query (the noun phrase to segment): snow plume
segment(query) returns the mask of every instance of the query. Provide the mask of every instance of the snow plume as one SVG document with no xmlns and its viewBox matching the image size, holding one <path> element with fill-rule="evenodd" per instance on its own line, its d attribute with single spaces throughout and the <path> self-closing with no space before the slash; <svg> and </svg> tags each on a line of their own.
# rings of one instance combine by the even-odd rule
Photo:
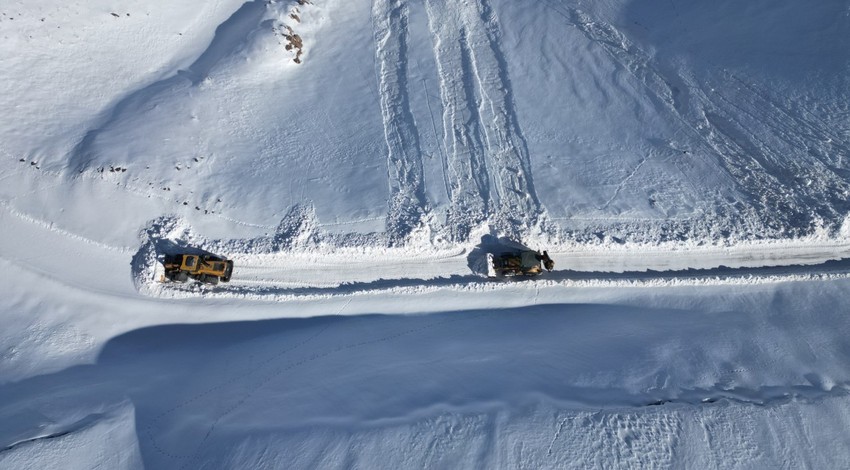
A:
<svg viewBox="0 0 850 470">
<path fill-rule="evenodd" d="M 131 264 L 131 271 L 134 284 L 140 291 L 151 288 L 151 281 L 156 281 L 157 274 L 156 269 L 165 254 L 174 252 L 181 249 L 187 249 L 190 243 L 195 241 L 185 220 L 173 215 L 159 217 L 149 222 L 145 228 L 140 231 L 141 245 L 137 253 L 133 256 Z"/>
</svg>

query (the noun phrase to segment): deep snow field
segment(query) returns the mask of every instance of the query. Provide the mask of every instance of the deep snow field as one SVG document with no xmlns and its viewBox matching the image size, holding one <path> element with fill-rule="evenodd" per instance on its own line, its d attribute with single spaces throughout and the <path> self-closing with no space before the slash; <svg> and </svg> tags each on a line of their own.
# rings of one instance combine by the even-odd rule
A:
<svg viewBox="0 0 850 470">
<path fill-rule="evenodd" d="M 850 468 L 850 35 L 848 1 L 506 0 L 352 0 L 73 2 L 8 0 L 0 4 L 0 351 L 0 468 Z M 159 282 L 164 254 L 203 249 L 235 260 L 233 280 L 216 286 Z M 533 279 L 487 279 L 485 255 L 519 247 L 549 250 L 556 270 Z"/>
</svg>

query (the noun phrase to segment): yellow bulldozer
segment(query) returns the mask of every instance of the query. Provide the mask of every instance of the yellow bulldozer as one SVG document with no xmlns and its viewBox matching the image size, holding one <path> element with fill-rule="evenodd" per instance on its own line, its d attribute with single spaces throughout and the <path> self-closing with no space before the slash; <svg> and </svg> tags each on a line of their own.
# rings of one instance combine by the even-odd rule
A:
<svg viewBox="0 0 850 470">
<path fill-rule="evenodd" d="M 165 269 L 164 278 L 171 281 L 184 282 L 193 279 L 203 283 L 214 284 L 220 282 L 230 282 L 233 270 L 233 261 L 219 256 L 207 254 L 175 254 L 166 256 L 163 264 Z"/>
<path fill-rule="evenodd" d="M 487 254 L 488 270 L 488 277 L 535 276 L 543 273 L 544 269 L 551 272 L 554 267 L 554 261 L 551 259 L 546 251 L 520 250 L 509 252 L 504 252 L 497 256 L 492 254 Z"/>
</svg>

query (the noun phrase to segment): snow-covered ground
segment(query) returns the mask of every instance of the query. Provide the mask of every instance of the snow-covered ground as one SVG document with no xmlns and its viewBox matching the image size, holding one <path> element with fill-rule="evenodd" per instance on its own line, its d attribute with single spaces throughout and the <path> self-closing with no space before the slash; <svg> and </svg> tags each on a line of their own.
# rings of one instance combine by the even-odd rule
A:
<svg viewBox="0 0 850 470">
<path fill-rule="evenodd" d="M 850 7 L 842 1 L 638 1 L 226 0 L 205 3 L 7 1 L 0 9 L 0 236 L 0 468 L 850 468 L 850 293 Z M 164 254 L 200 248 L 235 260 L 233 281 L 215 286 L 159 282 Z M 519 247 L 549 250 L 557 269 L 534 279 L 486 279 L 485 255 Z"/>
</svg>

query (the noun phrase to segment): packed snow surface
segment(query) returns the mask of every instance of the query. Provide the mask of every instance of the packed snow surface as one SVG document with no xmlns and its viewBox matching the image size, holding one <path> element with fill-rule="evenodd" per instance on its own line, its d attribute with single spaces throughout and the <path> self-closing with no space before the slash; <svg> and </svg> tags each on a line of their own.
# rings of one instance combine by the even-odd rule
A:
<svg viewBox="0 0 850 470">
<path fill-rule="evenodd" d="M 850 190 L 850 10 L 846 2 L 609 0 L 598 1 L 272 0 L 201 2 L 9 1 L 0 8 L 0 217 L 0 468 L 850 468 Z M 232 281 L 215 285 L 162 282 L 164 255 L 184 252 L 224 254 L 236 264 Z M 486 255 L 525 249 L 549 251 L 556 270 L 535 278 L 487 279 Z"/>
</svg>

